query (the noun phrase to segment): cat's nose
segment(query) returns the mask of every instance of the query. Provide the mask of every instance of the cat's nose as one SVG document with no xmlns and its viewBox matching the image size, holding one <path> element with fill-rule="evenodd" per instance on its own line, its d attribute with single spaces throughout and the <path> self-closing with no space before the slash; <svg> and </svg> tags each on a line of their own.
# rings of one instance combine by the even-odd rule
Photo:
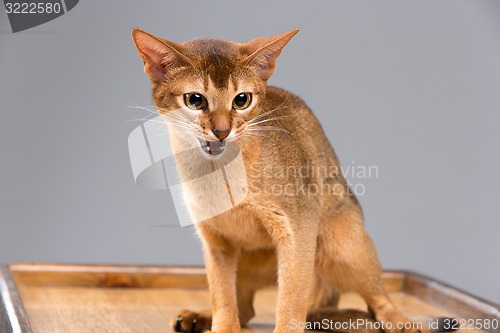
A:
<svg viewBox="0 0 500 333">
<path fill-rule="evenodd" d="M 216 128 L 212 130 L 212 131 L 219 140 L 222 141 L 229 135 L 231 130 L 230 128 L 222 129 L 220 129 Z"/>
</svg>

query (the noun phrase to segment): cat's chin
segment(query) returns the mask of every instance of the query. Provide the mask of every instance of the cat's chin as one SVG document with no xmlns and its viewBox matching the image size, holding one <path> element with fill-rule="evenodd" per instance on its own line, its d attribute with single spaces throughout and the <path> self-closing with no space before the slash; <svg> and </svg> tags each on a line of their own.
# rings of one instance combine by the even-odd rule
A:
<svg viewBox="0 0 500 333">
<path fill-rule="evenodd" d="M 204 153 L 205 153 L 209 155 L 219 155 L 224 152 L 225 148 L 225 143 L 223 140 L 222 142 L 218 141 L 211 141 L 203 140 L 198 138 L 201 147 Z"/>
</svg>

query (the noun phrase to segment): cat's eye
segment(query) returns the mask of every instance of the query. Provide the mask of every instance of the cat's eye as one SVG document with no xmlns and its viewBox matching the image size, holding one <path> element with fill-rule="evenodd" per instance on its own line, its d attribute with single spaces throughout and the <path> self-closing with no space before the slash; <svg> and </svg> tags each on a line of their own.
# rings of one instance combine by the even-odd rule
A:
<svg viewBox="0 0 500 333">
<path fill-rule="evenodd" d="M 245 109 L 250 105 L 252 98 L 252 97 L 251 93 L 239 93 L 234 99 L 232 104 L 233 108 L 237 110 L 241 110 Z"/>
<path fill-rule="evenodd" d="M 206 98 L 202 95 L 198 93 L 186 93 L 184 96 L 184 101 L 187 107 L 193 110 L 200 110 L 204 109 L 207 104 Z"/>
</svg>

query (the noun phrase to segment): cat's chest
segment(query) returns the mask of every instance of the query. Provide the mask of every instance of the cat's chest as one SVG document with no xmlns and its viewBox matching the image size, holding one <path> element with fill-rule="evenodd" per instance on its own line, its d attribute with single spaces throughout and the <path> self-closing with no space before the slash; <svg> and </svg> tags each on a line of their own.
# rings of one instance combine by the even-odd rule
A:
<svg viewBox="0 0 500 333">
<path fill-rule="evenodd" d="M 224 154 L 216 159 L 209 157 L 192 141 L 175 138 L 172 142 L 172 150 L 175 156 L 178 177 L 176 181 L 182 189 L 182 196 L 194 222 L 206 220 L 227 212 L 245 200 L 247 189 L 246 172 L 241 154 L 237 146 L 228 145 Z"/>
<path fill-rule="evenodd" d="M 224 214 L 222 214 L 210 220 L 202 222 L 203 223 L 209 224 L 211 229 L 215 229 L 217 233 L 221 235 L 230 242 L 241 248 L 248 250 L 254 250 L 258 249 L 271 248 L 274 246 L 270 237 L 250 207 L 243 205 L 244 206 L 239 206 Z"/>
</svg>

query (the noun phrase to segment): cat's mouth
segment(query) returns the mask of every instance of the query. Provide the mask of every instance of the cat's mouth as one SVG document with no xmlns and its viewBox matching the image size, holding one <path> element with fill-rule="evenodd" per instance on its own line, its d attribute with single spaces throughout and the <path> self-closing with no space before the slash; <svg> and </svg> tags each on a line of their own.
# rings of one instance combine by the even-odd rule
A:
<svg viewBox="0 0 500 333">
<path fill-rule="evenodd" d="M 225 142 L 223 141 L 210 141 L 206 140 L 198 139 L 201 147 L 204 152 L 210 155 L 218 155 L 222 153 L 224 151 L 225 147 Z"/>
</svg>

